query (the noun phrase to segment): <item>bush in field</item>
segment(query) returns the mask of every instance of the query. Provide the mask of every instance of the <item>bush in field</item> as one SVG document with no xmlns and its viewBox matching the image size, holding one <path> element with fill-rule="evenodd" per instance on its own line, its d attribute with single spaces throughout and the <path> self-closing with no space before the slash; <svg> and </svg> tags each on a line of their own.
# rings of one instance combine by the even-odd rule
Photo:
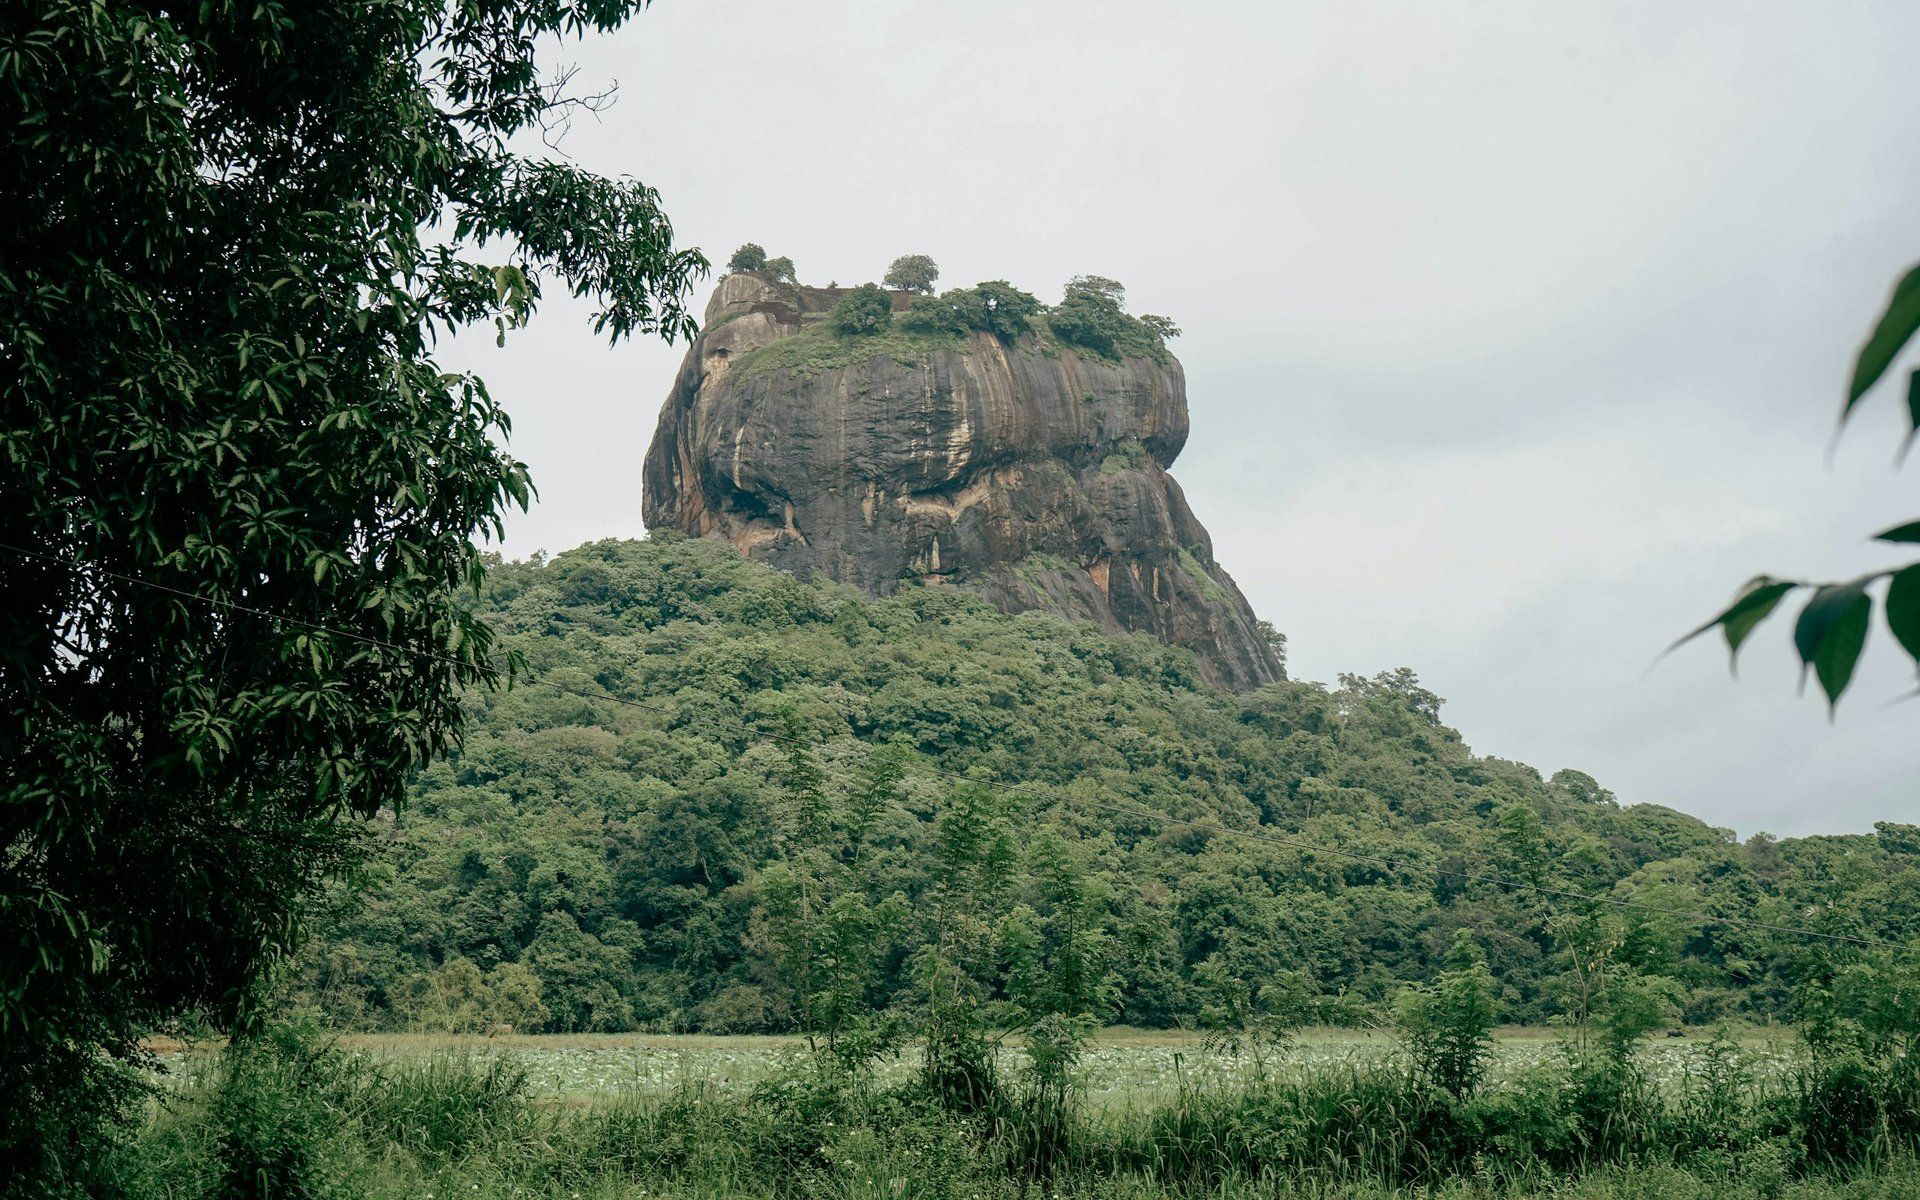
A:
<svg viewBox="0 0 1920 1200">
<path fill-rule="evenodd" d="M 350 1069 L 338 1051 L 282 1027 L 252 1041 L 237 1044 L 225 1052 L 211 1097 L 210 1122 L 218 1134 L 215 1155 L 221 1180 L 220 1195 L 237 1200 L 306 1200 L 334 1195 L 347 1121 L 340 1102 Z"/>
<path fill-rule="evenodd" d="M 1397 1011 L 1401 1031 L 1417 1069 L 1426 1080 L 1459 1099 L 1477 1087 L 1486 1072 L 1497 1016 L 1493 978 L 1486 966 L 1484 955 L 1467 930 L 1459 930 L 1447 956 L 1445 969 L 1433 984 L 1407 990 L 1400 999 Z"/>
</svg>

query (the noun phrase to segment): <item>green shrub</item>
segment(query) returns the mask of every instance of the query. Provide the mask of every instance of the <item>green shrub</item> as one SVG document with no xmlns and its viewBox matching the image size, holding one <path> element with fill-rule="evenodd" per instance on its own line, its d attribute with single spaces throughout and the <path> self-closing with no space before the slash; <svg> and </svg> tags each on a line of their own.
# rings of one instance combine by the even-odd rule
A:
<svg viewBox="0 0 1920 1200">
<path fill-rule="evenodd" d="M 4 1093 L 19 1106 L 0 1115 L 0 1197 L 42 1198 L 98 1194 L 99 1149 L 113 1144 L 127 1134 L 137 1100 L 149 1090 L 133 1065 L 100 1055 L 93 1047 L 83 1043 L 46 1046 L 0 1046 L 0 1075 L 4 1075 Z"/>
<path fill-rule="evenodd" d="M 1043 308 L 1036 298 L 1005 281 L 985 281 L 964 293 L 964 308 L 972 328 L 992 334 L 1005 343 L 1011 344 L 1032 330 L 1031 319 Z"/>
<path fill-rule="evenodd" d="M 779 338 L 744 355 L 734 363 L 731 373 L 740 378 L 750 378 L 779 371 L 791 372 L 796 378 L 810 378 L 826 372 L 856 366 L 879 357 L 890 357 L 905 367 L 919 366 L 931 352 L 965 349 L 963 334 L 933 334 L 905 329 L 899 322 L 885 332 L 856 336 L 842 336 L 829 322 L 820 322 L 788 337 Z"/>
<path fill-rule="evenodd" d="M 746 271 L 757 271 L 765 269 L 768 264 L 766 251 L 756 243 L 745 243 L 734 251 L 727 264 L 727 270 L 731 272 Z"/>
<path fill-rule="evenodd" d="M 869 283 L 853 289 L 840 299 L 829 316 L 829 322 L 838 333 L 845 335 L 867 335 L 885 332 L 892 324 L 892 300 L 885 291 L 876 285 Z"/>
<path fill-rule="evenodd" d="M 336 1195 L 341 1144 L 351 1116 L 344 1102 L 350 1071 L 338 1049 L 292 1029 L 276 1029 L 256 1039 L 231 1045 L 225 1052 L 209 1106 L 212 1124 L 217 1131 L 216 1165 L 221 1181 L 221 1196 L 236 1200 L 305 1200 Z"/>
<path fill-rule="evenodd" d="M 1857 1055 L 1845 1054 L 1817 1062 L 1803 1074 L 1800 1086 L 1800 1117 L 1806 1149 L 1813 1160 L 1824 1163 L 1842 1163 L 1858 1160 L 1873 1143 L 1879 1130 L 1881 1112 L 1878 1091 L 1880 1081 L 1871 1066 Z"/>
<path fill-rule="evenodd" d="M 367 1063 L 349 1063 L 345 1075 L 356 1085 L 355 1113 L 363 1135 L 383 1136 L 418 1160 L 435 1166 L 456 1162 L 475 1153 L 529 1144 L 537 1126 L 528 1095 L 526 1071 L 518 1063 L 503 1059 L 475 1060 L 465 1056 L 438 1056 L 419 1062 L 370 1068 Z"/>
<path fill-rule="evenodd" d="M 1110 298 L 1092 293 L 1083 293 L 1069 297 L 1049 313 L 1048 324 L 1050 332 L 1060 341 L 1107 358 L 1118 358 L 1114 337 L 1126 319 L 1125 315 Z"/>
<path fill-rule="evenodd" d="M 1048 330 L 1060 342 L 1110 360 L 1144 356 L 1162 361 L 1168 357 L 1161 337 L 1155 330 L 1125 312 L 1111 296 L 1097 291 L 1082 291 L 1071 295 L 1048 313 Z"/>
<path fill-rule="evenodd" d="M 1058 343 L 1110 360 L 1142 356 L 1162 363 L 1170 360 L 1165 341 L 1181 331 L 1167 318 L 1153 315 L 1136 318 L 1124 312 L 1125 288 L 1118 281 L 1099 276 L 1081 275 L 1067 282 L 1061 303 L 1049 311 L 1047 318 L 1048 331 Z"/>
<path fill-rule="evenodd" d="M 925 333 L 962 334 L 975 331 L 989 333 L 1010 345 L 1031 332 L 1033 319 L 1042 309 L 1038 299 L 1004 281 L 988 281 L 966 289 L 953 289 L 936 297 L 921 297 L 902 317 L 903 328 Z"/>
<path fill-rule="evenodd" d="M 1166 341 L 1180 336 L 1182 331 L 1170 318 L 1154 314 L 1143 314 L 1137 319 L 1163 346 Z"/>
<path fill-rule="evenodd" d="M 956 293 L 950 292 L 941 296 L 920 296 L 898 319 L 898 327 L 909 332 L 940 335 L 963 336 L 972 331 L 966 312 L 953 298 Z"/>
<path fill-rule="evenodd" d="M 1467 930 L 1459 930 L 1446 959 L 1446 968 L 1432 985 L 1409 989 L 1400 999 L 1398 1013 L 1401 1030 L 1418 1072 L 1426 1079 L 1455 1098 L 1465 1098 L 1483 1079 L 1493 1044 L 1492 1033 L 1497 1018 L 1493 978 L 1486 966 L 1484 955 Z"/>
</svg>

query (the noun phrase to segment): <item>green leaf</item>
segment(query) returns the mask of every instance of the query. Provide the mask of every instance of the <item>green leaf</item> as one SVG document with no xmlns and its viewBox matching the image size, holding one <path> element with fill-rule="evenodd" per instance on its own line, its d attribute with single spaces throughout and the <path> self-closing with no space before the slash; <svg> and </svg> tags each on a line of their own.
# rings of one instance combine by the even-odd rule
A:
<svg viewBox="0 0 1920 1200">
<path fill-rule="evenodd" d="M 1896 543 L 1920 543 L 1920 520 L 1915 520 L 1883 531 L 1875 536 L 1875 540 Z"/>
<path fill-rule="evenodd" d="M 1682 637 L 1669 647 L 1669 651 L 1716 627 L 1722 627 L 1728 645 L 1731 667 L 1737 666 L 1737 655 L 1741 646 L 1757 625 L 1770 615 L 1785 595 L 1801 585 L 1795 582 L 1775 580 L 1763 574 L 1750 580 L 1733 603 L 1719 614 Z"/>
<path fill-rule="evenodd" d="M 1908 434 L 1903 440 L 1897 459 L 1902 462 L 1916 440 L 1920 435 L 1920 370 L 1910 372 L 1907 399 L 1910 425 Z"/>
<path fill-rule="evenodd" d="M 1901 646 L 1920 664 L 1920 562 L 1908 566 L 1895 573 L 1885 599 L 1885 619 L 1890 630 Z"/>
<path fill-rule="evenodd" d="M 1769 616 L 1782 599 L 1798 585 L 1794 583 L 1769 580 L 1752 588 L 1723 615 L 1721 622 L 1732 666 L 1743 643 L 1755 628 Z"/>
<path fill-rule="evenodd" d="M 1813 667 L 1831 707 L 1848 685 L 1865 642 L 1872 603 L 1864 588 L 1876 575 L 1841 584 L 1822 585 L 1802 611 L 1795 625 L 1794 643 L 1804 665 Z"/>
<path fill-rule="evenodd" d="M 1862 396 L 1885 372 L 1920 325 L 1920 265 L 1910 269 L 1895 286 L 1886 309 L 1873 332 L 1859 352 L 1842 417 L 1843 422 Z"/>
</svg>

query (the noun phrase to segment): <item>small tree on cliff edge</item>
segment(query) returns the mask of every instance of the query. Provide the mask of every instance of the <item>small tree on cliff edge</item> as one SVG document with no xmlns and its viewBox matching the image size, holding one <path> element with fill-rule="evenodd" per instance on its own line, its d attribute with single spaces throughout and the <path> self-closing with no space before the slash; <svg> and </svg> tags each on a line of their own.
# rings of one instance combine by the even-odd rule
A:
<svg viewBox="0 0 1920 1200">
<path fill-rule="evenodd" d="M 1063 303 L 1081 295 L 1100 296 L 1112 301 L 1115 307 L 1125 308 L 1125 286 L 1116 280 L 1096 275 L 1078 275 L 1069 280 L 1063 289 Z"/>
<path fill-rule="evenodd" d="M 758 244 L 749 242 L 742 245 L 734 251 L 727 263 L 728 272 L 757 271 L 765 269 L 768 262 L 766 251 Z"/>
<path fill-rule="evenodd" d="M 136 6 L 45 0 L 0 17 L 9 44 L 36 49 L 1 57 L 0 208 L 12 212 L 0 281 L 0 502 L 9 519 L 0 544 L 0 1098 L 0 1195 L 84 1192 L 94 1138 L 122 1113 L 127 1077 L 107 1060 L 134 1052 L 137 1034 L 194 1009 L 226 1024 L 245 1014 L 263 967 L 294 945 L 310 889 L 353 861 L 350 821 L 402 802 L 407 775 L 456 736 L 463 689 L 495 678 L 490 634 L 461 599 L 483 575 L 477 539 L 530 494 L 526 469 L 499 446 L 508 421 L 478 377 L 444 372 L 429 356 L 436 332 L 489 320 L 504 334 L 533 312 L 545 277 L 598 302 L 597 330 L 691 335 L 684 294 L 706 260 L 679 249 L 653 189 L 510 151 L 511 136 L 580 103 L 549 91 L 532 51 L 546 36 L 612 30 L 645 2 L 373 5 L 353 0 Z"/>
<path fill-rule="evenodd" d="M 938 267 L 928 255 L 915 254 L 900 257 L 893 261 L 882 281 L 885 287 L 927 295 L 932 295 L 939 275 Z"/>
</svg>

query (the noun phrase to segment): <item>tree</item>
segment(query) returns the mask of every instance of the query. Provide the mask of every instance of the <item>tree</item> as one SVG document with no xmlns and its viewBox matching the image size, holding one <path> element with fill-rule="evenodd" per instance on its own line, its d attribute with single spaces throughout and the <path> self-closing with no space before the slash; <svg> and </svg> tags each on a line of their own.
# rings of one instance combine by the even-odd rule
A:
<svg viewBox="0 0 1920 1200">
<path fill-rule="evenodd" d="M 1063 303 L 1079 296 L 1097 296 L 1112 301 L 1116 308 L 1125 308 L 1125 287 L 1119 281 L 1096 275 L 1078 275 L 1069 280 L 1063 289 Z"/>
<path fill-rule="evenodd" d="M 10 213 L 0 291 L 0 496 L 8 516 L 0 588 L 0 1106 L 39 1114 L 0 1133 L 0 1193 L 19 1170 L 48 1193 L 69 1185 L 110 1071 L 99 1054 L 130 1055 L 137 1031 L 194 1008 L 223 1023 L 243 1016 L 263 970 L 296 944 L 308 893 L 355 861 L 357 840 L 345 817 L 400 805 L 407 776 L 457 736 L 461 689 L 495 679 L 491 637 L 464 599 L 484 574 L 475 540 L 530 494 L 526 469 L 499 446 L 508 420 L 478 377 L 444 372 L 429 356 L 437 332 L 491 319 L 502 338 L 530 316 L 548 282 L 599 302 L 594 327 L 613 336 L 692 333 L 685 292 L 706 261 L 678 248 L 652 188 L 509 150 L 511 136 L 594 104 L 541 77 L 532 49 L 544 37 L 613 29 L 645 3 L 390 6 L 331 0 L 128 7 L 48 0 L 0 16 L 0 67 L 9 97 L 0 203 Z"/>
<path fill-rule="evenodd" d="M 488 997 L 488 1015 L 493 1023 L 504 1023 L 521 1034 L 540 1030 L 550 1015 L 542 999 L 541 979 L 528 967 L 518 963 L 502 963 L 487 973 Z"/>
<path fill-rule="evenodd" d="M 1163 342 L 1181 336 L 1182 330 L 1169 318 L 1154 314 L 1143 314 L 1139 320 L 1152 334 Z"/>
<path fill-rule="evenodd" d="M 988 1035 L 1001 1013 L 993 997 L 1002 958 L 1008 884 L 1017 856 L 1010 821 L 1012 807 L 1007 793 L 970 781 L 953 786 L 935 822 L 934 860 L 938 867 L 925 903 L 930 915 L 931 935 L 913 956 L 913 970 L 922 994 L 923 1076 L 933 1094 L 958 1112 L 977 1112 L 998 1100 L 1000 1083 Z"/>
<path fill-rule="evenodd" d="M 1871 589 L 1886 579 L 1882 613 L 1889 631 L 1920 669 L 1920 560 L 1901 567 L 1871 572 L 1844 582 L 1813 582 L 1760 575 L 1748 581 L 1726 609 L 1675 643 L 1675 647 L 1716 628 L 1722 630 L 1732 665 L 1744 641 L 1792 593 L 1806 588 L 1811 592 L 1795 623 L 1792 637 L 1804 676 L 1811 670 L 1832 707 L 1849 685 L 1868 636 L 1874 602 Z M 1920 265 L 1915 265 L 1899 280 L 1877 325 L 1859 351 L 1839 419 L 1842 428 L 1866 393 L 1876 385 L 1920 328 Z M 1902 458 L 1920 436 L 1920 371 L 1909 373 L 1907 395 L 1909 431 L 1900 451 Z M 1896 544 L 1920 544 L 1920 518 L 1881 531 L 1874 540 Z"/>
<path fill-rule="evenodd" d="M 863 335 L 883 332 L 890 327 L 892 319 L 892 302 L 886 292 L 870 282 L 850 290 L 836 305 L 828 317 L 836 332 L 847 335 Z"/>
<path fill-rule="evenodd" d="M 1009 345 L 1031 331 L 1031 318 L 1040 312 L 1042 306 L 1034 296 L 1015 287 L 1006 281 L 985 281 L 963 292 L 949 294 L 960 303 L 970 328 L 990 333 Z"/>
<path fill-rule="evenodd" d="M 797 283 L 794 264 L 790 257 L 783 256 L 766 260 L 764 268 L 775 280 L 790 283 Z"/>
<path fill-rule="evenodd" d="M 1157 316 L 1136 318 L 1124 311 L 1125 288 L 1117 281 L 1096 276 L 1077 276 L 1067 284 L 1062 302 L 1052 310 L 1047 321 L 1050 332 L 1060 341 L 1111 360 L 1132 357 L 1166 358 L 1166 340 L 1180 333 L 1169 319 Z"/>
<path fill-rule="evenodd" d="M 1111 295 L 1095 290 L 1084 290 L 1070 293 L 1049 315 L 1048 328 L 1059 340 L 1109 358 L 1118 358 L 1117 340 L 1123 336 L 1130 319 Z"/>
<path fill-rule="evenodd" d="M 727 268 L 728 272 L 759 271 L 768 268 L 768 258 L 765 250 L 759 244 L 748 242 L 736 249 L 728 261 Z"/>
<path fill-rule="evenodd" d="M 1271 654 L 1274 660 L 1284 672 L 1287 661 L 1287 635 L 1266 619 L 1258 619 L 1256 623 L 1256 632 Z"/>
<path fill-rule="evenodd" d="M 940 272 L 930 256 L 915 254 L 896 258 L 890 266 L 882 282 L 888 288 L 913 292 L 923 295 L 932 295 Z"/>
</svg>

